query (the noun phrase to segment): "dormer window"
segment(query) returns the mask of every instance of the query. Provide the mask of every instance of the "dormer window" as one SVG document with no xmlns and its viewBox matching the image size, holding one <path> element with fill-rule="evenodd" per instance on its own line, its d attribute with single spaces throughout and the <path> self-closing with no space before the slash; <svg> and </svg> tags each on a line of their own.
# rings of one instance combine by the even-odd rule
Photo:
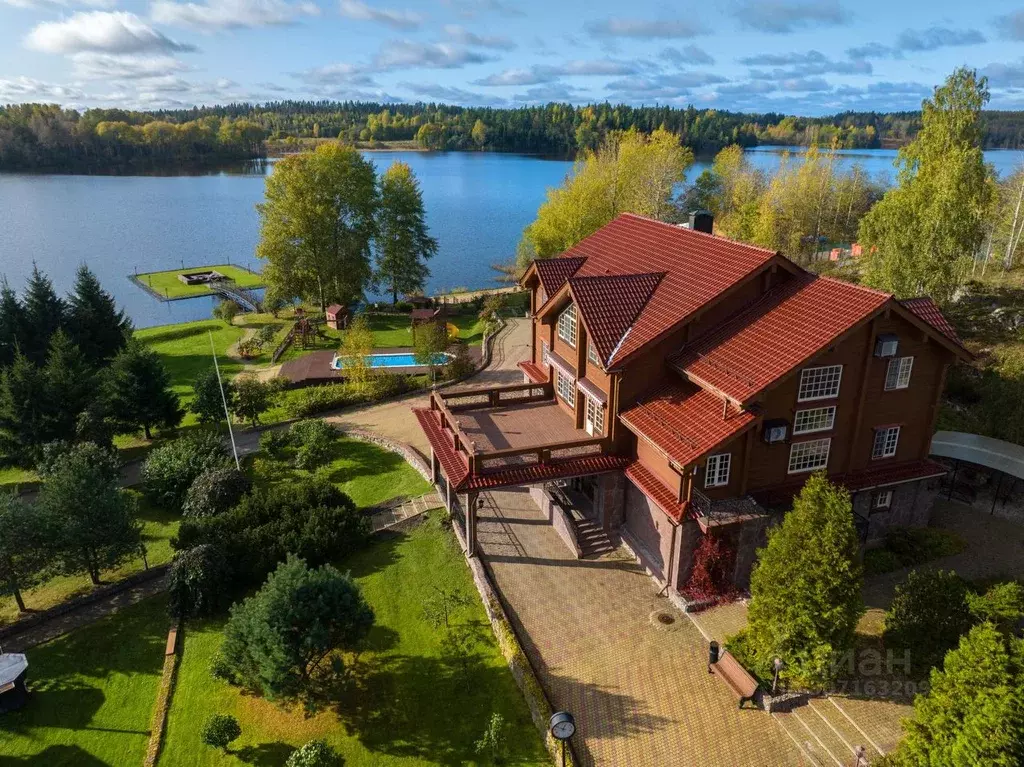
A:
<svg viewBox="0 0 1024 767">
<path fill-rule="evenodd" d="M 577 340 L 577 322 L 576 311 L 574 303 L 570 303 L 558 318 L 558 334 L 559 338 L 575 348 Z"/>
</svg>

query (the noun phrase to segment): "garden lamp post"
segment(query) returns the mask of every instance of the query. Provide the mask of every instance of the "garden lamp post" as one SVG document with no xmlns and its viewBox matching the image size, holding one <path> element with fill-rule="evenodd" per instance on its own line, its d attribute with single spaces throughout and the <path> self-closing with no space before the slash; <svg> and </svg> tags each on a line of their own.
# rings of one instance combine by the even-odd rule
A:
<svg viewBox="0 0 1024 767">
<path fill-rule="evenodd" d="M 566 743 L 574 734 L 576 730 L 575 720 L 571 713 L 565 711 L 561 711 L 553 714 L 549 721 L 549 728 L 553 737 L 561 743 L 561 759 L 562 767 L 566 766 Z"/>
<path fill-rule="evenodd" d="M 785 664 L 781 658 L 777 657 L 773 659 L 774 678 L 773 676 L 772 695 L 776 694 L 780 670 L 781 671 Z"/>
</svg>

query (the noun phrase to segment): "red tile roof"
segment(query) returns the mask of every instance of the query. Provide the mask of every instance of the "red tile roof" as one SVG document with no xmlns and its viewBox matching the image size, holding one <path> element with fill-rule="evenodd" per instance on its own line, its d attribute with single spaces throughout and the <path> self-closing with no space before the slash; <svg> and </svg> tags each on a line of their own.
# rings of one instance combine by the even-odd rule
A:
<svg viewBox="0 0 1024 767">
<path fill-rule="evenodd" d="M 862 491 L 888 487 L 913 481 L 943 476 L 949 472 L 944 466 L 930 459 L 923 459 L 895 464 L 883 461 L 858 471 L 833 475 L 828 478 L 833 482 L 842 485 L 852 492 Z M 776 505 L 790 502 L 802 487 L 806 478 L 786 485 L 774 487 L 761 491 L 753 491 L 752 495 L 759 501 L 767 505 Z"/>
<path fill-rule="evenodd" d="M 451 437 L 442 427 L 439 414 L 429 409 L 419 408 L 412 408 L 413 412 L 431 445 L 445 475 L 453 486 L 457 487 L 469 476 L 469 467 L 460 452 L 456 451 Z"/>
<path fill-rule="evenodd" d="M 662 387 L 643 401 L 620 414 L 620 420 L 635 433 L 646 438 L 682 467 L 690 464 L 732 437 L 743 431 L 755 421 L 756 414 L 730 406 L 729 417 L 723 419 L 723 399 L 691 384 L 683 382 Z"/>
<path fill-rule="evenodd" d="M 799 274 L 766 294 L 753 305 L 690 344 L 670 360 L 692 378 L 746 404 L 766 387 L 774 383 L 827 347 L 838 337 L 882 308 L 891 297 L 886 293 L 825 277 Z"/>
<path fill-rule="evenodd" d="M 661 273 L 666 274 L 633 322 L 631 330 L 607 364 L 616 365 L 739 282 L 756 273 L 776 256 L 775 252 L 631 214 L 623 214 L 554 260 L 587 258 L 574 274 L 574 278 Z M 628 327 L 630 322 L 617 323 Z"/>
<path fill-rule="evenodd" d="M 903 306 L 951 340 L 962 347 L 963 344 L 954 327 L 944 315 L 938 305 L 928 296 L 909 299 L 899 301 Z"/>
<path fill-rule="evenodd" d="M 678 523 L 686 516 L 689 504 L 685 501 L 681 503 L 677 501 L 676 495 L 667 487 L 651 472 L 636 460 L 626 468 L 625 474 L 637 488 L 658 505 L 673 520 Z"/>
<path fill-rule="evenodd" d="M 517 366 L 535 383 L 546 383 L 548 380 L 548 374 L 547 370 L 537 365 L 531 361 L 520 361 Z"/>
<path fill-rule="evenodd" d="M 576 271 L 582 266 L 586 259 L 582 257 L 563 257 L 558 258 L 538 259 L 535 263 L 542 287 L 549 298 L 553 296 Z"/>
<path fill-rule="evenodd" d="M 612 354 L 652 296 L 665 273 L 659 273 L 606 276 L 582 276 L 570 277 L 568 282 L 577 306 L 603 364 L 607 365 Z"/>
</svg>

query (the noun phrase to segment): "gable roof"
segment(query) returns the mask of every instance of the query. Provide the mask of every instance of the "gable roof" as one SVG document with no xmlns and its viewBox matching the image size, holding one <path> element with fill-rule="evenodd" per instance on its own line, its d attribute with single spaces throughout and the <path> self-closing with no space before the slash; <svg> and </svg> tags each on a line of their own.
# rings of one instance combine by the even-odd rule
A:
<svg viewBox="0 0 1024 767">
<path fill-rule="evenodd" d="M 582 266 L 586 259 L 582 257 L 557 257 L 559 258 L 540 259 L 534 262 L 542 287 L 549 298 L 555 295 L 572 275 Z"/>
<path fill-rule="evenodd" d="M 756 414 L 749 411 L 733 409 L 723 418 L 723 399 L 688 382 L 663 386 L 639 403 L 620 414 L 620 419 L 631 431 L 645 438 L 676 463 L 683 466 L 693 462 L 734 436 L 742 432 L 756 420 Z"/>
<path fill-rule="evenodd" d="M 647 303 L 665 273 L 626 275 L 569 277 L 568 282 L 573 297 L 602 363 L 606 365 L 619 344 Z"/>
<path fill-rule="evenodd" d="M 954 327 L 944 315 L 938 305 L 929 296 L 900 300 L 899 303 L 919 318 L 933 327 L 958 345 L 964 346 Z"/>
<path fill-rule="evenodd" d="M 691 378 L 718 391 L 742 404 L 748 403 L 763 390 L 824 349 L 840 336 L 881 309 L 892 298 L 889 294 L 830 278 L 805 274 L 794 277 L 766 294 L 748 308 L 687 346 L 669 361 Z"/>
<path fill-rule="evenodd" d="M 632 214 L 622 214 L 556 259 L 549 259 L 547 263 L 573 259 L 572 269 L 577 259 L 584 258 L 584 262 L 574 270 L 573 278 L 663 273 L 663 278 L 635 317 L 628 322 L 618 318 L 613 324 L 630 328 L 629 333 L 607 361 L 608 366 L 616 365 L 732 287 L 759 271 L 778 256 L 775 252 Z"/>
</svg>

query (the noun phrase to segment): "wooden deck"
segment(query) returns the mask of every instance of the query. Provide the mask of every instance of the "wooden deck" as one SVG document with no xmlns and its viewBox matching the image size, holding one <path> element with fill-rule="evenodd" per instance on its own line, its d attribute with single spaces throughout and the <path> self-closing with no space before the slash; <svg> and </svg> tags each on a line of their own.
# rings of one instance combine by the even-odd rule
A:
<svg viewBox="0 0 1024 767">
<path fill-rule="evenodd" d="M 574 440 L 590 438 L 584 430 L 576 429 L 572 417 L 554 400 L 543 401 L 456 412 L 455 417 L 465 437 L 475 443 L 478 450 L 484 452 L 570 442 Z"/>
<path fill-rule="evenodd" d="M 343 370 L 333 370 L 330 365 L 336 350 L 320 350 L 310 352 L 298 358 L 283 363 L 278 377 L 287 379 L 289 388 L 296 388 L 342 382 L 345 377 Z M 397 375 L 415 375 L 428 373 L 427 366 L 380 368 Z M 372 353 L 382 354 L 413 353 L 412 347 L 375 348 Z M 480 364 L 482 350 L 481 346 L 470 346 L 469 357 L 475 366 Z"/>
</svg>

